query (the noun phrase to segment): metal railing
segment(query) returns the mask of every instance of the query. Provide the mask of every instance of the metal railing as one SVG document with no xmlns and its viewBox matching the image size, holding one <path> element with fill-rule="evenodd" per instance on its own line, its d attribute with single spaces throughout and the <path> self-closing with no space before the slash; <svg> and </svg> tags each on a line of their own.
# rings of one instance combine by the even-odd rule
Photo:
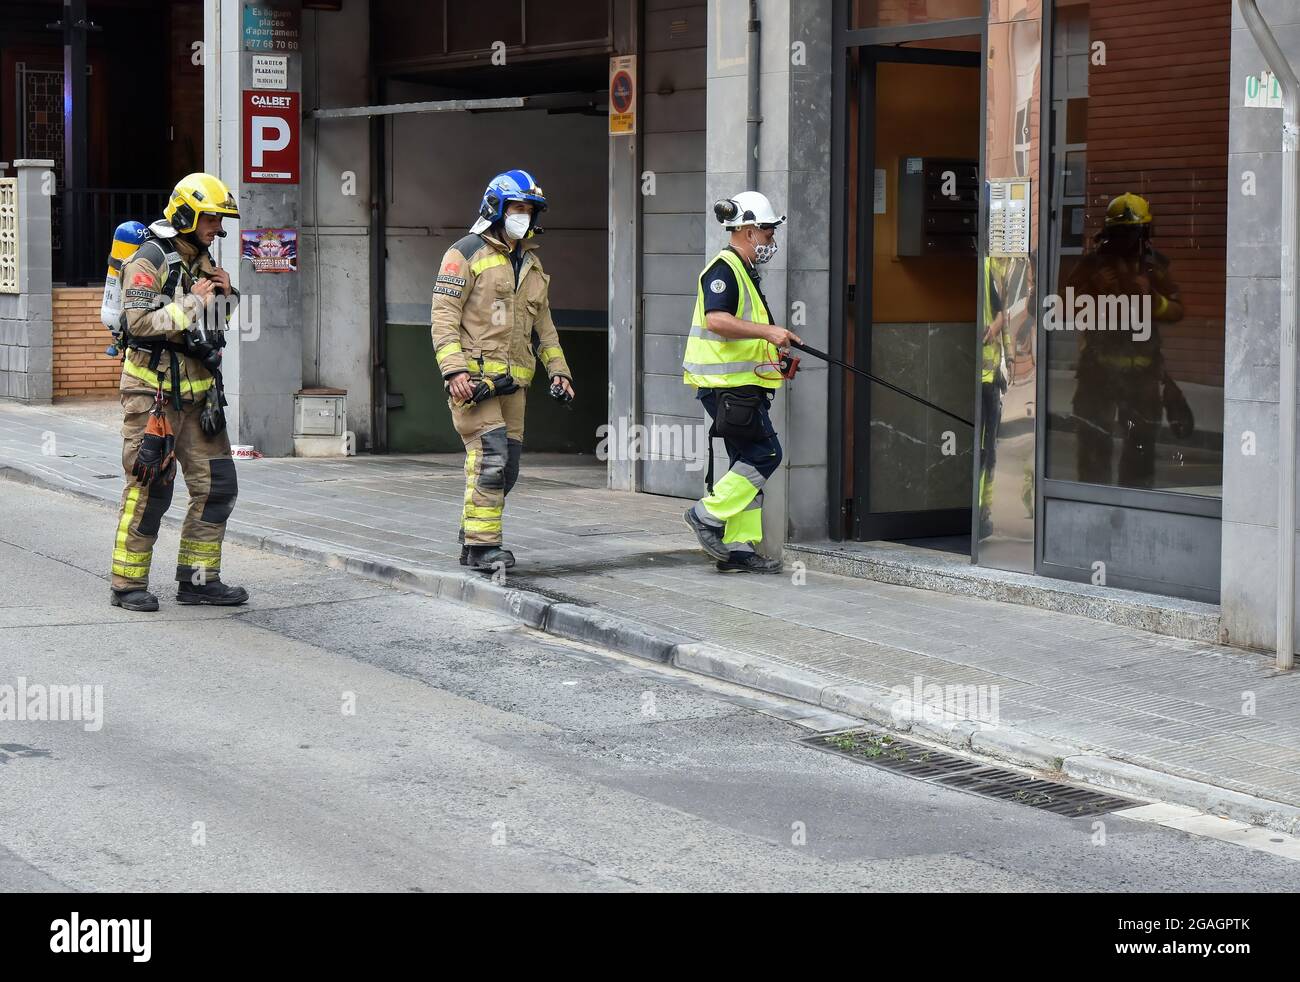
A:
<svg viewBox="0 0 1300 982">
<path fill-rule="evenodd" d="M 130 220 L 140 221 L 146 225 L 162 217 L 162 211 L 170 194 L 170 190 L 89 188 L 85 189 L 65 189 L 59 196 L 62 206 L 62 248 L 56 252 L 54 278 L 70 286 L 94 285 L 103 282 L 114 231 L 119 223 Z"/>
</svg>

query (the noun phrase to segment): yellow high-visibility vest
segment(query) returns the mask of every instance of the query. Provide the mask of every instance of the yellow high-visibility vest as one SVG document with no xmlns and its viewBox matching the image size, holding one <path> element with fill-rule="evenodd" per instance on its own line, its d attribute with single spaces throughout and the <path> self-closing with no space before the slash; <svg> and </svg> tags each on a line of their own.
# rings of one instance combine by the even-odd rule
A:
<svg viewBox="0 0 1300 982">
<path fill-rule="evenodd" d="M 763 339 L 727 339 L 708 330 L 705 315 L 704 276 L 712 266 L 712 261 L 701 274 L 697 284 L 697 301 L 683 361 L 684 383 L 703 388 L 730 388 L 755 385 L 773 389 L 781 388 L 781 378 L 762 378 L 754 373 L 759 365 L 771 362 L 775 357 L 773 345 Z M 735 314 L 738 319 L 765 325 L 772 322 L 757 286 L 741 258 L 728 248 L 714 258 L 724 260 L 732 270 L 740 287 L 740 296 Z"/>
</svg>

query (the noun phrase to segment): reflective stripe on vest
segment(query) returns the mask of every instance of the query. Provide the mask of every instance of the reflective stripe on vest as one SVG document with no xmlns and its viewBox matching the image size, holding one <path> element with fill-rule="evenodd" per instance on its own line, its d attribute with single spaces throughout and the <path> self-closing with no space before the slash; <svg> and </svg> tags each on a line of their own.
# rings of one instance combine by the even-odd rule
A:
<svg viewBox="0 0 1300 982">
<path fill-rule="evenodd" d="M 157 373 L 144 366 L 138 365 L 128 358 L 122 363 L 125 373 L 139 380 L 150 389 L 158 389 L 161 381 Z M 205 392 L 215 384 L 215 378 L 211 376 L 205 379 L 195 379 L 185 378 L 181 380 L 180 392 L 181 396 L 192 395 Z M 170 379 L 166 391 L 170 392 L 172 383 Z"/>
<path fill-rule="evenodd" d="M 704 277 L 714 263 L 710 263 L 700 275 L 697 284 L 697 301 L 683 361 L 684 382 L 702 388 L 730 388 L 753 385 L 776 389 L 781 387 L 781 379 L 760 378 L 754 370 L 775 358 L 773 345 L 763 339 L 725 339 L 706 328 Z M 771 324 L 766 306 L 757 287 L 740 256 L 726 248 L 715 258 L 725 261 L 731 269 L 740 288 L 740 296 L 735 315 L 738 319 L 759 324 Z"/>
</svg>

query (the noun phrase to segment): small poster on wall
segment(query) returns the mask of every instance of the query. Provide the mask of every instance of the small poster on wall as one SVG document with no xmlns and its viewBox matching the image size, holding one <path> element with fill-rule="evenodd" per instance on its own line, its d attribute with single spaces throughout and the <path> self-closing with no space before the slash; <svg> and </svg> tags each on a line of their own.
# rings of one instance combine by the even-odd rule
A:
<svg viewBox="0 0 1300 982">
<path fill-rule="evenodd" d="M 241 231 L 241 258 L 251 261 L 254 272 L 263 273 L 297 272 L 298 266 L 297 231 L 289 229 L 249 229 Z"/>
<path fill-rule="evenodd" d="M 636 56 L 619 56 L 610 58 L 609 119 L 609 134 L 614 135 L 634 135 L 636 131 Z"/>
<path fill-rule="evenodd" d="M 298 51 L 300 47 L 301 19 L 300 11 L 277 0 L 264 0 L 260 3 L 250 3 L 243 9 L 243 50 L 257 52 Z"/>
<path fill-rule="evenodd" d="M 287 89 L 288 79 L 288 55 L 252 55 L 252 87 L 259 89 Z"/>
</svg>

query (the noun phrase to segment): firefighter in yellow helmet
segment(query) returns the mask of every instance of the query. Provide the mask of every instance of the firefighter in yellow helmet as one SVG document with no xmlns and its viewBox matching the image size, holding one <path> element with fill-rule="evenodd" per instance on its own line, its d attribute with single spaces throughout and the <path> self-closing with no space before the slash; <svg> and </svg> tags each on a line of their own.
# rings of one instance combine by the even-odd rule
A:
<svg viewBox="0 0 1300 982">
<path fill-rule="evenodd" d="M 120 389 L 123 410 L 123 463 L 127 479 L 120 507 L 112 556 L 112 605 L 134 611 L 157 611 L 159 601 L 148 589 L 153 548 L 162 518 L 171 503 L 177 463 L 186 483 L 190 503 L 182 528 L 176 572 L 178 603 L 187 604 L 240 605 L 248 600 L 247 592 L 220 581 L 222 540 L 237 494 L 235 468 L 226 431 L 221 376 L 221 356 L 227 322 L 239 299 L 226 271 L 216 266 L 207 251 L 216 237 L 224 237 L 223 219 L 240 217 L 236 201 L 229 189 L 213 175 L 194 173 L 177 183 L 160 219 L 149 226 L 147 237 L 122 269 L 123 305 L 119 328 L 125 347 Z"/>
<path fill-rule="evenodd" d="M 1177 385 L 1166 373 L 1158 325 L 1179 322 L 1185 314 L 1179 288 L 1170 275 L 1169 262 L 1152 244 L 1153 214 L 1149 202 L 1138 194 L 1124 193 L 1111 200 L 1094 250 L 1082 259 L 1067 281 L 1077 298 L 1091 297 L 1095 316 L 1089 330 L 1078 329 L 1079 356 L 1073 410 L 1076 421 L 1077 480 L 1145 489 L 1154 487 L 1156 442 L 1163 415 L 1168 411 L 1171 431 L 1179 438 L 1190 433 L 1192 417 Z M 1116 473 L 1111 470 L 1117 441 L 1121 447 Z M 1126 311 L 1128 323 L 1107 323 Z"/>
<path fill-rule="evenodd" d="M 466 448 L 466 483 L 461 526 L 461 564 L 484 571 L 514 567 L 515 557 L 503 544 L 503 514 L 505 499 L 517 481 L 522 453 L 527 389 L 540 362 L 550 385 L 550 395 L 563 403 L 574 399 L 572 379 L 550 311 L 549 279 L 536 252 L 539 217 L 548 204 L 532 173 L 517 168 L 495 176 L 484 192 L 477 221 L 444 255 L 432 290 L 431 337 L 437 364 L 447 390 L 453 423 Z"/>
</svg>

